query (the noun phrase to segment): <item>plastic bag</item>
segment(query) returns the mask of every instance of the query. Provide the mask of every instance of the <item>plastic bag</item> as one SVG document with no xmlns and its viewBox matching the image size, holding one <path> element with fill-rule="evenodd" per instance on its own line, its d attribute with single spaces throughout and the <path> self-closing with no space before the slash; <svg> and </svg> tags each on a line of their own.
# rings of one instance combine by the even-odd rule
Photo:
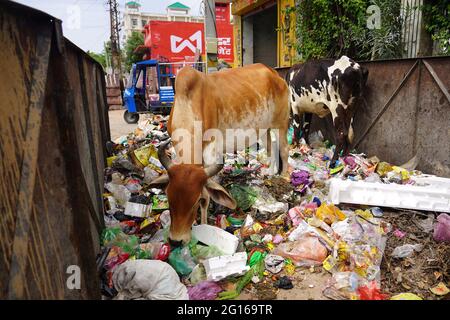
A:
<svg viewBox="0 0 450 320">
<path fill-rule="evenodd" d="M 195 285 L 200 282 L 205 281 L 207 278 L 206 271 L 203 264 L 201 263 L 200 263 L 194 267 L 190 275 L 189 276 L 189 280 L 191 284 Z"/>
<path fill-rule="evenodd" d="M 112 193 L 117 202 L 123 206 L 129 199 L 131 195 L 131 193 L 125 186 L 117 184 L 110 182 L 105 185 L 105 187 L 108 191 Z"/>
<path fill-rule="evenodd" d="M 105 259 L 104 268 L 107 270 L 111 270 L 118 265 L 119 265 L 127 261 L 130 256 L 130 254 L 123 252 L 123 251 L 120 247 L 114 246 L 113 246 L 108 254 L 107 258 Z"/>
<path fill-rule="evenodd" d="M 192 271 L 192 270 L 196 265 L 192 258 L 191 253 L 188 246 L 183 247 L 179 247 L 175 249 L 170 253 L 168 261 L 171 266 L 175 269 L 177 273 L 183 276 L 189 275 Z"/>
<path fill-rule="evenodd" d="M 122 300 L 135 299 L 162 300 L 188 300 L 188 295 L 187 288 L 181 283 L 177 274 L 173 268 L 167 263 L 157 260 L 133 260 L 123 263 L 114 270 L 112 278 L 115 288 L 118 292 L 116 299 Z"/>
<path fill-rule="evenodd" d="M 273 254 L 281 256 L 285 258 L 291 259 L 293 263 L 297 266 L 310 266 L 321 265 L 326 258 L 328 253 L 326 247 L 320 243 L 317 237 L 308 235 L 304 235 L 297 240 L 293 242 L 282 243 L 278 247 L 274 249 Z"/>
<path fill-rule="evenodd" d="M 296 187 L 302 185 L 306 187 L 312 183 L 309 179 L 310 174 L 309 173 L 309 172 L 304 170 L 300 170 L 298 171 L 294 171 L 291 175 L 291 184 Z"/>
<path fill-rule="evenodd" d="M 136 258 L 139 259 L 144 259 L 146 258 L 142 258 L 138 255 L 145 256 L 144 254 L 139 251 L 146 252 L 150 259 L 157 259 L 159 253 L 164 244 L 165 243 L 159 242 L 150 242 L 148 243 L 143 243 L 139 245 L 139 249 L 137 251 Z"/>
<path fill-rule="evenodd" d="M 236 184 L 232 184 L 228 189 L 232 197 L 236 200 L 237 206 L 239 208 L 245 211 L 249 210 L 256 200 L 258 195 L 256 191 L 252 188 L 248 186 L 240 185 Z"/>
<path fill-rule="evenodd" d="M 219 285 L 212 281 L 204 281 L 199 283 L 193 287 L 189 287 L 188 290 L 189 299 L 192 300 L 212 300 L 216 299 L 219 292 L 223 291 L 221 287 Z"/>
<path fill-rule="evenodd" d="M 411 245 L 413 244 L 404 244 L 406 245 L 399 246 L 394 249 L 392 253 L 392 257 L 395 258 L 403 258 L 411 256 L 414 252 L 414 251 L 419 252 L 423 249 L 423 245 L 421 244 Z"/>
<path fill-rule="evenodd" d="M 215 246 L 211 245 L 212 246 L 205 246 L 197 244 L 193 246 L 192 247 L 191 249 L 192 257 L 199 263 L 203 260 L 215 257 L 224 255 L 224 253 Z"/>
<path fill-rule="evenodd" d="M 122 231 L 120 227 L 120 226 L 116 227 L 106 228 L 102 231 L 101 238 L 101 242 L 103 246 L 108 246 L 110 242 L 111 242 L 117 238 L 118 236 L 122 234 L 126 236 Z"/>
<path fill-rule="evenodd" d="M 449 243 L 450 241 L 450 215 L 443 213 L 437 217 L 437 222 L 434 228 L 434 232 L 433 236 L 436 241 L 441 242 L 445 242 Z"/>
<path fill-rule="evenodd" d="M 370 281 L 368 285 L 359 287 L 357 291 L 361 300 L 386 300 L 390 297 L 388 295 L 381 293 L 380 289 L 379 289 L 377 284 L 376 281 Z"/>
<path fill-rule="evenodd" d="M 147 184 L 149 184 L 155 179 L 160 176 L 160 173 L 154 169 L 149 166 L 148 166 L 144 168 L 144 177 L 143 182 Z"/>
</svg>

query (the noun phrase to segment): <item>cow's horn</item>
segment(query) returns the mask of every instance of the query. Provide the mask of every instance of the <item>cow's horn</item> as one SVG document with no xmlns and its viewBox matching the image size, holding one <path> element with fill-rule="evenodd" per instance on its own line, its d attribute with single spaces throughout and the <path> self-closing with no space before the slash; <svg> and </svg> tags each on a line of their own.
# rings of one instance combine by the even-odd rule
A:
<svg viewBox="0 0 450 320">
<path fill-rule="evenodd" d="M 170 139 L 168 139 L 168 140 L 160 144 L 160 145 L 158 149 L 158 156 L 159 160 L 166 170 L 168 170 L 172 165 L 171 159 L 167 156 L 166 152 L 165 152 L 169 143 L 170 143 Z"/>
<path fill-rule="evenodd" d="M 214 164 L 216 165 L 212 165 L 204 169 L 206 174 L 208 178 L 210 178 L 214 176 L 222 170 L 224 166 L 223 164 Z"/>
</svg>

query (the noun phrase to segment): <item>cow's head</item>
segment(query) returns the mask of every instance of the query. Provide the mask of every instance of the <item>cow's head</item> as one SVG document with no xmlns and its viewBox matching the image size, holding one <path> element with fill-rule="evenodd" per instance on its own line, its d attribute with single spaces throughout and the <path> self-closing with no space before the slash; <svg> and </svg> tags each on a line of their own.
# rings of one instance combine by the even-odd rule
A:
<svg viewBox="0 0 450 320">
<path fill-rule="evenodd" d="M 215 202 L 231 209 L 236 209 L 236 202 L 224 188 L 210 179 L 212 177 L 221 171 L 223 164 L 219 165 L 213 165 L 206 168 L 197 165 L 185 164 L 173 164 L 166 153 L 166 149 L 169 142 L 161 144 L 158 150 L 158 156 L 161 163 L 167 170 L 167 174 L 161 176 L 151 182 L 152 186 L 159 186 L 165 189 L 169 203 L 171 220 L 169 236 L 170 243 L 175 246 L 188 243 L 191 238 L 191 228 L 199 210 L 201 211 L 202 220 L 206 220 L 210 197 Z"/>
<path fill-rule="evenodd" d="M 350 59 L 351 65 L 344 70 L 336 70 L 332 78 L 332 82 L 336 81 L 340 100 L 343 103 L 338 103 L 333 116 L 333 120 L 335 136 L 336 148 L 332 161 L 336 161 L 340 153 L 348 154 L 350 146 L 353 142 L 353 129 L 352 125 L 354 114 L 362 99 L 368 76 L 368 70 Z"/>
</svg>

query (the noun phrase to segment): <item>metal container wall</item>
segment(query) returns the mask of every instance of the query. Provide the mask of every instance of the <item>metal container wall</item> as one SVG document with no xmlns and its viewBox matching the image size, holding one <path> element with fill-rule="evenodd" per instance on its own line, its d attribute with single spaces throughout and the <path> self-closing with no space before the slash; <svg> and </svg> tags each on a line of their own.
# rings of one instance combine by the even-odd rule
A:
<svg viewBox="0 0 450 320">
<path fill-rule="evenodd" d="M 105 142 L 110 139 L 104 75 L 102 67 L 62 35 L 61 21 L 42 12 L 15 3 L 2 1 L 0 9 L 0 95 L 0 299 L 91 299 L 100 298 L 100 288 L 96 265 L 96 255 L 99 251 L 99 233 L 103 226 L 103 173 L 105 166 Z"/>
<path fill-rule="evenodd" d="M 370 156 L 376 155 L 382 160 L 397 164 L 405 163 L 415 155 L 419 158 L 418 169 L 427 173 L 450 177 L 450 96 L 449 92 L 450 82 L 450 57 L 433 57 L 429 58 L 420 58 L 359 62 L 370 71 L 365 96 L 365 103 L 359 106 L 355 114 L 354 124 L 355 136 L 354 147 Z M 320 129 L 328 139 L 333 140 L 331 116 L 321 119 L 313 115 L 312 130 Z M 277 71 L 283 77 L 288 72 L 288 68 L 282 68 Z"/>
</svg>

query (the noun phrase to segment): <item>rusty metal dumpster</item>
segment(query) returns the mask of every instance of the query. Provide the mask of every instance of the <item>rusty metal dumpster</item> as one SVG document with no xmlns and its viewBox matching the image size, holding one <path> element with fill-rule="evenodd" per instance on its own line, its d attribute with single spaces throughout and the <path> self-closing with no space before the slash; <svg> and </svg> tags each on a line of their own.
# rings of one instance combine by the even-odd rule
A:
<svg viewBox="0 0 450 320">
<path fill-rule="evenodd" d="M 0 84 L 0 269 L 0 299 L 72 299 L 101 298 L 95 262 L 99 247 L 99 234 L 103 225 L 103 205 L 101 195 L 103 191 L 103 173 L 105 165 L 105 141 L 109 140 L 109 124 L 107 114 L 104 73 L 101 66 L 62 35 L 61 21 L 44 13 L 12 2 L 2 1 L 0 5 Z M 80 270 L 80 286 L 69 285 L 71 275 L 76 276 Z"/>
</svg>

